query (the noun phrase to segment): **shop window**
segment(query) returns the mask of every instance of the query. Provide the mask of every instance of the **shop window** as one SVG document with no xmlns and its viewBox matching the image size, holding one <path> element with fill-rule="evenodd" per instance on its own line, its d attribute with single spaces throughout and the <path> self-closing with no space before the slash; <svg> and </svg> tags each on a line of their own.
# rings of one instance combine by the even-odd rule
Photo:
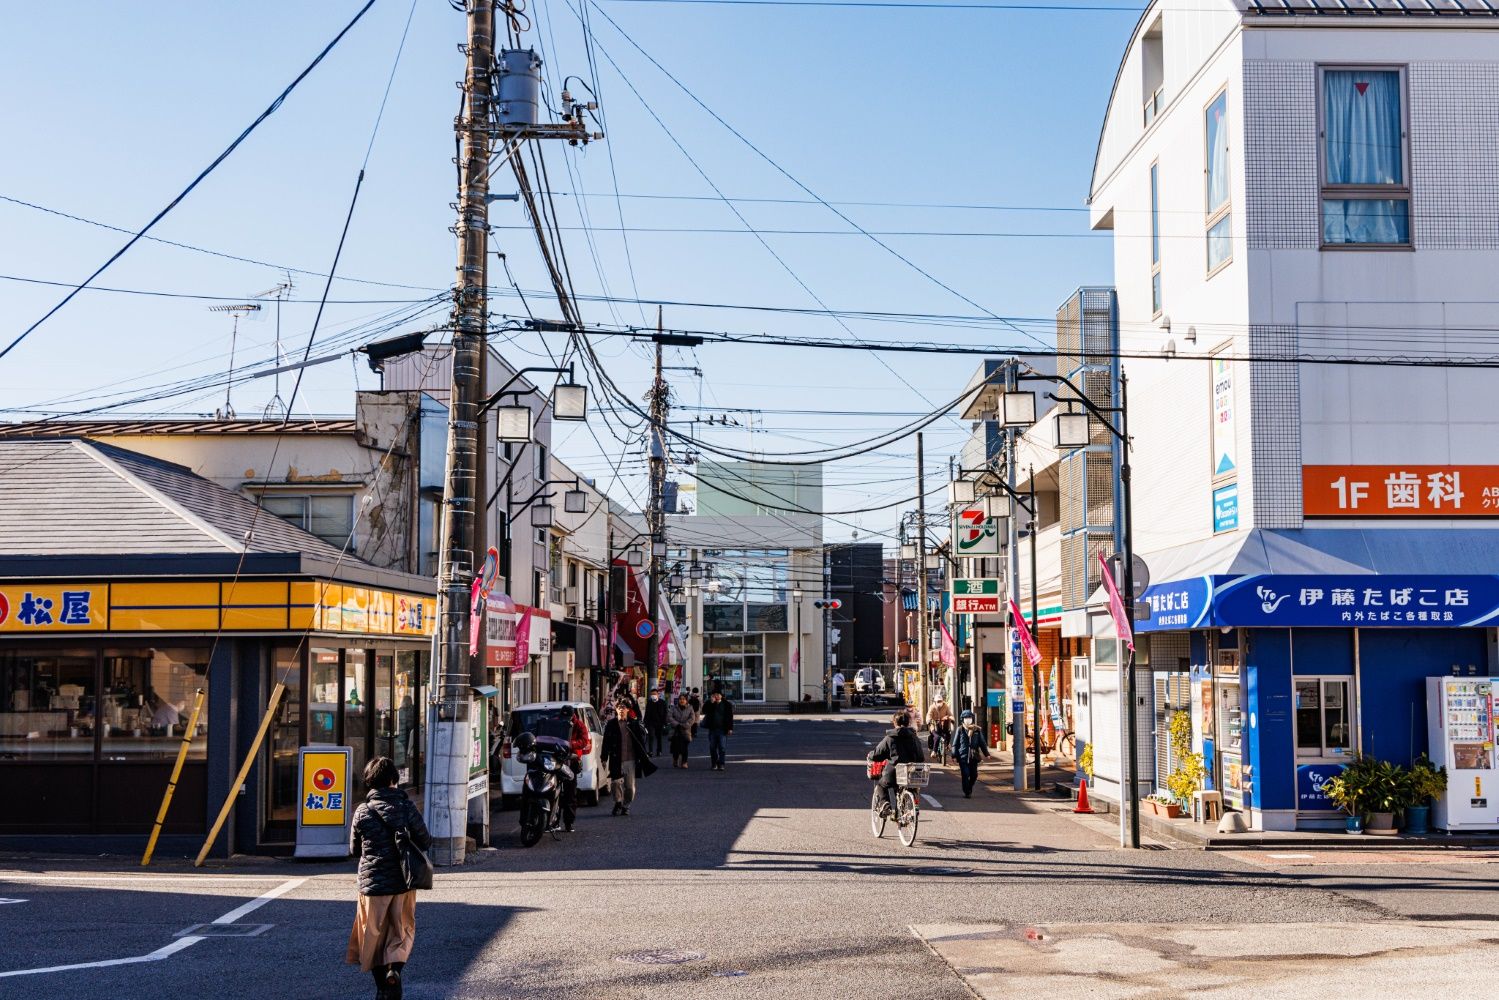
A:
<svg viewBox="0 0 1499 1000">
<path fill-rule="evenodd" d="M 338 649 L 313 648 L 311 654 L 308 726 L 308 744 L 339 744 L 338 731 L 338 713 L 340 701 L 340 661 Z"/>
<path fill-rule="evenodd" d="M 271 664 L 270 687 L 279 682 L 286 688 L 278 708 L 269 737 L 270 764 L 268 774 L 267 823 L 281 828 L 283 835 L 288 834 L 294 825 L 299 796 L 298 779 L 298 751 L 302 744 L 303 697 L 301 647 L 274 648 Z"/>
<path fill-rule="evenodd" d="M 265 511 L 281 518 L 341 550 L 351 544 L 354 525 L 354 499 L 352 495 L 289 495 L 276 493 L 262 496 L 262 506 Z"/>
<path fill-rule="evenodd" d="M 1160 243 L 1159 169 L 1159 164 L 1153 163 L 1150 168 L 1149 178 L 1150 196 L 1151 289 L 1152 316 L 1158 316 L 1163 312 L 1162 291 L 1162 277 Z"/>
<path fill-rule="evenodd" d="M 104 651 L 104 688 L 100 703 L 103 760 L 173 759 L 178 751 L 192 708 L 196 690 L 203 688 L 206 697 L 209 649 L 205 647 L 166 648 L 149 647 Z M 207 710 L 198 713 L 188 759 L 205 759 L 207 744 Z"/>
<path fill-rule="evenodd" d="M 422 783 L 422 682 L 430 656 L 427 652 L 401 651 L 396 653 L 393 698 L 395 717 L 395 738 L 388 754 L 396 764 L 403 786 L 416 786 Z"/>
<path fill-rule="evenodd" d="M 344 679 L 343 700 L 344 722 L 344 743 L 352 748 L 350 772 L 356 779 L 355 786 L 358 797 L 362 799 L 364 791 L 362 783 L 358 781 L 368 757 L 368 749 L 370 714 L 370 691 L 366 682 L 367 651 L 361 649 L 353 650 L 345 649 L 344 654 Z"/>
<path fill-rule="evenodd" d="M 94 756 L 95 728 L 100 718 L 95 676 L 96 655 L 92 650 L 16 650 L 0 651 L 0 760 L 58 760 L 91 762 Z"/>
<path fill-rule="evenodd" d="M 1352 726 L 1351 683 L 1348 678 L 1316 678 L 1298 677 L 1295 682 L 1296 749 L 1298 757 L 1336 757 L 1348 754 L 1352 748 Z"/>
<path fill-rule="evenodd" d="M 1229 134 L 1227 116 L 1227 92 L 1221 90 L 1205 110 L 1205 201 L 1207 248 L 1207 271 L 1212 274 L 1230 261 L 1232 232 L 1230 198 Z"/>
<path fill-rule="evenodd" d="M 747 631 L 756 632 L 788 632 L 788 617 L 786 604 L 750 604 L 746 606 L 747 616 Z"/>
</svg>

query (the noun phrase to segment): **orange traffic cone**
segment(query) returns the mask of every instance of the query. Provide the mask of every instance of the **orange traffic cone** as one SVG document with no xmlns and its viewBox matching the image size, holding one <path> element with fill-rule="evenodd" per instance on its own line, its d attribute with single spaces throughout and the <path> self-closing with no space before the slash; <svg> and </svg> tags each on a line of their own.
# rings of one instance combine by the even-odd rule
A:
<svg viewBox="0 0 1499 1000">
<path fill-rule="evenodd" d="M 1078 799 L 1073 813 L 1090 814 L 1094 812 L 1089 803 L 1087 788 L 1087 778 L 1080 778 Z"/>
</svg>

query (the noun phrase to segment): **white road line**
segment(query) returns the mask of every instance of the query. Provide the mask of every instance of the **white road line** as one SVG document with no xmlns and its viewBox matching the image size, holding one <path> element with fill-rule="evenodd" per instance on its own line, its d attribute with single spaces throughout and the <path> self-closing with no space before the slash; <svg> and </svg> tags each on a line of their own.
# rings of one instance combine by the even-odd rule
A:
<svg viewBox="0 0 1499 1000">
<path fill-rule="evenodd" d="M 934 797 L 928 794 L 922 794 L 921 799 L 922 804 L 940 810 L 944 808 L 940 802 Z"/>
<path fill-rule="evenodd" d="M 0 978 L 34 975 L 110 967 L 162 961 L 205 939 L 198 935 L 188 935 L 145 955 L 84 963 L 0 972 Z M 230 924 L 267 903 L 298 888 L 308 880 L 304 877 L 286 881 L 262 895 L 239 906 L 213 921 L 214 924 Z M 137 881 L 153 881 L 145 879 Z"/>
<path fill-rule="evenodd" d="M 111 882 L 139 884 L 178 882 L 202 882 L 220 885 L 226 882 L 264 883 L 281 881 L 283 876 L 276 875 L 254 876 L 205 874 L 199 875 L 157 875 L 153 874 L 131 875 L 89 875 L 85 873 L 69 874 L 50 874 L 9 871 L 0 871 L 0 883 L 44 884 L 57 882 L 74 884 Z"/>
<path fill-rule="evenodd" d="M 1296 859 L 1313 859 L 1315 855 L 1307 853 L 1271 853 L 1266 856 L 1271 859 L 1283 860 Z"/>
</svg>

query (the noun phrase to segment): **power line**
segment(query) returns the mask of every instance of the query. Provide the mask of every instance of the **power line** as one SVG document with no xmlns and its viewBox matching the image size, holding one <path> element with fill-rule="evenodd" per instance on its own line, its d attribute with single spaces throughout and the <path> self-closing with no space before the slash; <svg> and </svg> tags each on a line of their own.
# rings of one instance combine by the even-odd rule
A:
<svg viewBox="0 0 1499 1000">
<path fill-rule="evenodd" d="M 0 353 L 0 358 L 4 358 L 33 332 L 70 302 L 74 297 L 127 252 L 151 229 L 164 218 L 246 140 L 257 128 L 277 110 L 292 92 L 321 62 L 370 9 L 376 0 L 368 0 L 347 24 L 249 126 L 244 129 L 229 145 L 174 198 L 88 277 L 74 287 L 55 305 L 12 340 Z"/>
</svg>

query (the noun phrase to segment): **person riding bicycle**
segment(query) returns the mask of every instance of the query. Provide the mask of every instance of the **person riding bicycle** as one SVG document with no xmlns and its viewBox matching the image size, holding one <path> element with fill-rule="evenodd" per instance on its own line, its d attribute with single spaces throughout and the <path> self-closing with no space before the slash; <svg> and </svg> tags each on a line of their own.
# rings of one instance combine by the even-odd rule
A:
<svg viewBox="0 0 1499 1000">
<path fill-rule="evenodd" d="M 871 762 L 885 761 L 885 766 L 876 782 L 884 791 L 892 814 L 897 813 L 896 764 L 922 763 L 926 759 L 919 737 L 911 727 L 909 713 L 902 711 L 893 715 L 892 722 L 894 727 L 874 749 L 868 753 L 866 759 Z"/>
<path fill-rule="evenodd" d="M 950 747 L 954 726 L 954 719 L 952 710 L 947 704 L 943 695 L 938 694 L 928 713 L 927 721 L 930 732 L 928 743 L 929 750 L 935 752 L 937 748 L 937 741 L 939 737 L 947 740 Z"/>
</svg>

